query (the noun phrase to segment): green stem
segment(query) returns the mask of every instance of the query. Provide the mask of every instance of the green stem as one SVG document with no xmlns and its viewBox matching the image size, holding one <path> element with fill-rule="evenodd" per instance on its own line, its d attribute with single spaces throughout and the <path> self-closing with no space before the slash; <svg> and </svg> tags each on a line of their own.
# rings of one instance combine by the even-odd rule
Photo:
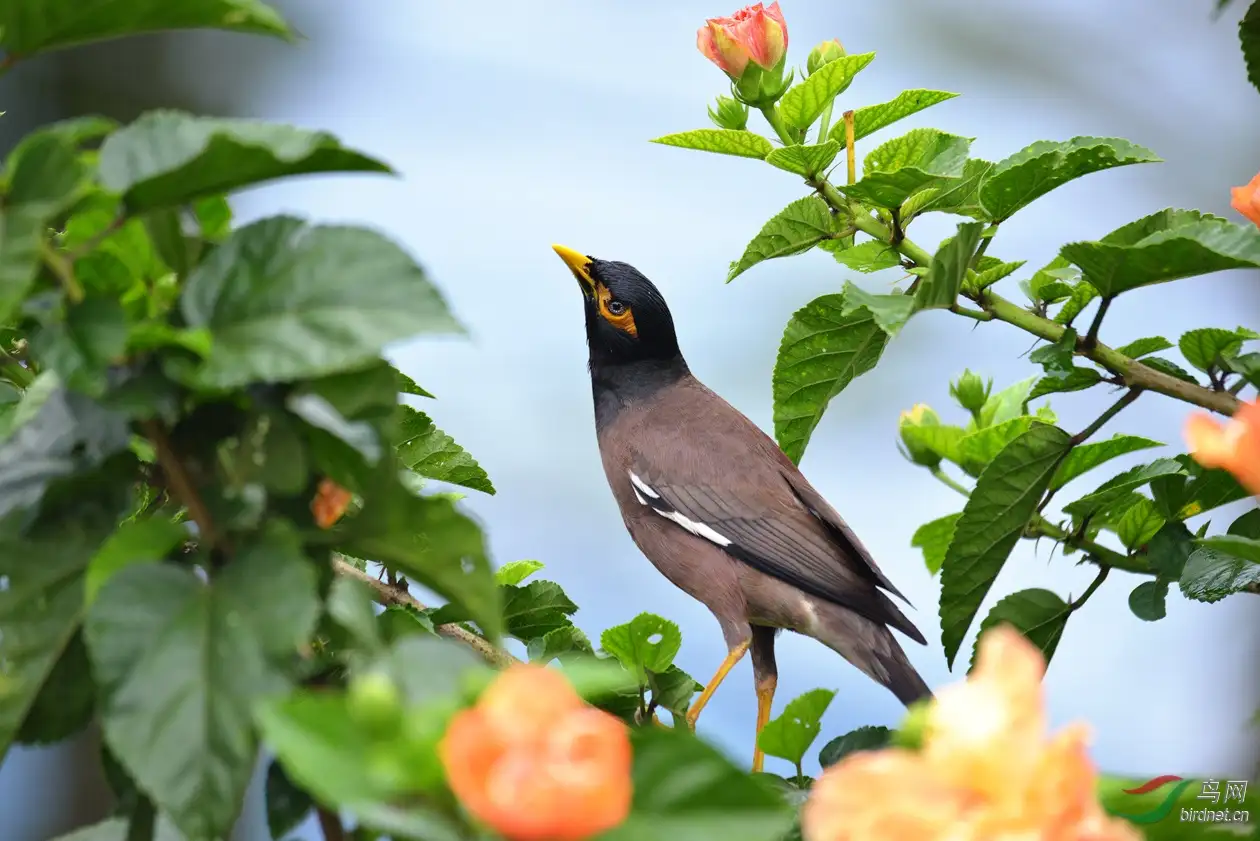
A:
<svg viewBox="0 0 1260 841">
<path fill-rule="evenodd" d="M 46 240 L 41 239 L 39 248 L 42 259 L 61 283 L 72 303 L 78 303 L 82 301 L 84 293 L 74 274 L 72 262 L 68 261 Z"/>
<path fill-rule="evenodd" d="M 1039 515 L 1034 515 L 1030 520 L 1027 532 L 1033 536 L 1045 536 L 1065 545 L 1083 551 L 1088 558 L 1098 564 L 1138 574 L 1155 575 L 1148 565 L 1139 557 L 1128 556 L 1089 540 L 1075 536 L 1058 526 L 1051 523 Z"/>
<path fill-rule="evenodd" d="M 28 388 L 34 378 L 34 373 L 16 362 L 7 362 L 0 365 L 0 374 L 16 386 L 22 389 Z"/>
<path fill-rule="evenodd" d="M 990 321 L 994 319 L 993 314 L 984 311 L 971 309 L 957 304 L 950 307 L 950 311 L 956 314 L 978 321 Z"/>
<path fill-rule="evenodd" d="M 1082 607 L 1099 588 L 1106 579 L 1112 567 L 1103 565 L 1099 567 L 1098 573 L 1082 595 L 1069 604 L 1069 612 L 1074 612 Z"/>
<path fill-rule="evenodd" d="M 980 261 L 986 252 L 992 240 L 995 238 L 997 225 L 995 224 L 991 227 L 994 229 L 992 235 L 982 238 L 976 251 L 971 260 L 969 265 L 974 269 L 978 266 Z"/>
<path fill-rule="evenodd" d="M 827 142 L 834 103 L 832 99 L 824 108 L 820 117 L 818 143 L 821 144 Z"/>
<path fill-rule="evenodd" d="M 932 467 L 930 472 L 937 480 L 966 497 L 970 497 L 970 490 L 960 483 L 955 480 L 943 471 L 939 464 L 933 468 Z"/>
<path fill-rule="evenodd" d="M 1099 307 L 1084 339 L 1084 346 L 1086 350 L 1097 346 L 1098 342 L 1098 335 L 1103 321 L 1106 315 L 1112 300 L 1109 296 L 1101 299 Z"/>
<path fill-rule="evenodd" d="M 1136 401 L 1143 391 L 1140 387 L 1133 387 L 1086 428 L 1072 437 L 1071 442 L 1073 447 L 1081 444 L 1097 432 L 1110 420 L 1122 410 Z"/>
<path fill-rule="evenodd" d="M 797 142 L 783 120 L 777 109 L 774 105 L 763 106 L 759 109 L 769 124 L 775 131 L 778 136 L 785 146 L 797 145 Z"/>
</svg>

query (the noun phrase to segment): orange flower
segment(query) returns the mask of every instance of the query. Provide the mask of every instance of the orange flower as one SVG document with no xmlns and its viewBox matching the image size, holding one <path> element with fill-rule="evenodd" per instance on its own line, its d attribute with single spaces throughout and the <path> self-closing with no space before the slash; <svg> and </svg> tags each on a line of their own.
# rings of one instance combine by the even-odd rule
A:
<svg viewBox="0 0 1260 841">
<path fill-rule="evenodd" d="M 1260 497 L 1260 398 L 1253 402 L 1244 404 L 1224 426 L 1207 413 L 1195 413 L 1187 419 L 1183 433 L 1191 456 L 1200 464 L 1208 468 L 1223 468 L 1233 474 L 1246 489 Z"/>
<path fill-rule="evenodd" d="M 1231 206 L 1237 211 L 1256 225 L 1260 226 L 1260 174 L 1258 174 L 1245 186 L 1231 188 Z"/>
<path fill-rule="evenodd" d="M 1018 632 L 1004 624 L 984 634 L 976 667 L 965 682 L 942 690 L 928 711 L 921 752 L 894 749 L 855 753 L 828 769 L 815 784 L 801 815 L 805 841 L 1059 841 L 1140 841 L 1141 836 L 1131 825 L 1106 815 L 1096 798 L 1096 772 L 1087 755 L 1088 733 L 1083 726 L 1071 726 L 1049 739 L 1041 687 L 1045 661 L 1038 650 Z"/>
<path fill-rule="evenodd" d="M 511 841 L 580 841 L 619 825 L 630 812 L 632 751 L 626 727 L 611 715 L 586 705 L 559 672 L 539 665 L 519 664 L 506 669 L 484 692 L 476 705 L 455 715 L 438 749 L 451 790 L 471 814 Z"/>
<path fill-rule="evenodd" d="M 329 529 L 338 522 L 347 508 L 352 497 L 351 493 L 328 478 L 324 478 L 319 483 L 316 494 L 311 503 L 311 510 L 316 523 L 322 529 Z"/>
<path fill-rule="evenodd" d="M 697 49 L 734 80 L 739 80 L 750 61 L 766 70 L 773 69 L 785 55 L 788 43 L 788 35 L 785 21 L 777 1 L 766 7 L 759 3 L 743 8 L 729 17 L 709 19 L 697 32 Z"/>
</svg>

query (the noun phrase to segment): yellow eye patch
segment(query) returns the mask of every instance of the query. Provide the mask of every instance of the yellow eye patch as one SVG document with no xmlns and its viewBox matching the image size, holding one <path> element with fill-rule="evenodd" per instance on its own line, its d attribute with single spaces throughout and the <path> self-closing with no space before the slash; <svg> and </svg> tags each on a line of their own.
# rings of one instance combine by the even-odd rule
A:
<svg viewBox="0 0 1260 841">
<path fill-rule="evenodd" d="M 623 310 L 619 313 L 613 313 L 608 307 L 613 298 L 612 294 L 603 284 L 597 283 L 595 290 L 598 309 L 601 316 L 613 326 L 633 337 L 637 337 L 637 329 L 634 319 L 632 309 L 627 305 L 622 304 Z"/>
</svg>

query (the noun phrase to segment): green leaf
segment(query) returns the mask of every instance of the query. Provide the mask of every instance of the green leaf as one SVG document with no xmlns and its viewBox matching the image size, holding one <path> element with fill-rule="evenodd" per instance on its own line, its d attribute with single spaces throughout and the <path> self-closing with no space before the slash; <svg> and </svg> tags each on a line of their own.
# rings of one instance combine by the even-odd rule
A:
<svg viewBox="0 0 1260 841">
<path fill-rule="evenodd" d="M 1136 617 L 1144 621 L 1151 622 L 1158 621 L 1166 616 L 1166 600 L 1169 589 L 1169 583 L 1162 579 L 1153 579 L 1141 583 L 1131 591 L 1128 600 L 1130 610 Z"/>
<path fill-rule="evenodd" d="M 881 750 L 889 746 L 894 733 L 888 728 L 880 726 L 863 726 L 831 740 L 821 749 L 818 757 L 821 767 L 827 768 L 849 755 L 859 751 Z"/>
<path fill-rule="evenodd" d="M 727 278 L 728 283 L 753 266 L 765 260 L 803 253 L 821 242 L 834 236 L 839 231 L 839 224 L 824 200 L 816 195 L 810 195 L 793 202 L 767 222 L 746 248 L 740 259 L 730 265 Z"/>
<path fill-rule="evenodd" d="M 1159 459 L 1149 464 L 1137 466 L 1108 480 L 1091 493 L 1063 507 L 1064 512 L 1079 520 L 1103 511 L 1132 491 L 1150 483 L 1155 478 L 1183 473 L 1182 465 L 1172 459 Z"/>
<path fill-rule="evenodd" d="M 854 112 L 854 137 L 855 141 L 871 134 L 906 117 L 932 106 L 956 97 L 958 94 L 938 90 L 913 89 L 902 92 L 888 102 L 857 108 Z M 846 143 L 846 131 L 843 119 L 831 129 L 829 137 L 842 145 Z"/>
<path fill-rule="evenodd" d="M 1198 383 L 1197 379 L 1192 375 L 1176 364 L 1164 358 L 1152 356 L 1141 359 L 1142 363 L 1153 369 L 1190 383 Z"/>
<path fill-rule="evenodd" d="M 575 652 L 589 654 L 593 653 L 593 647 L 585 634 L 574 625 L 570 624 L 555 628 L 541 636 L 530 639 L 527 646 L 527 654 L 531 662 L 546 664 L 561 656 Z"/>
<path fill-rule="evenodd" d="M 103 698 L 103 727 L 107 743 L 144 790 L 188 837 L 220 837 L 232 829 L 257 758 L 250 711 L 257 700 L 288 685 L 279 667 L 307 641 L 321 610 L 314 567 L 303 554 L 297 533 L 275 527 L 257 542 L 240 547 L 236 558 L 208 586 L 193 571 L 169 565 L 132 566 L 107 582 L 86 618 L 86 637 Z"/>
<path fill-rule="evenodd" d="M 1175 460 L 1181 467 L 1184 475 L 1172 475 L 1152 481 L 1152 490 L 1155 501 L 1161 513 L 1168 519 L 1183 520 L 1212 509 L 1246 498 L 1249 494 L 1229 472 L 1221 469 L 1205 469 L 1186 454 L 1176 456 Z"/>
<path fill-rule="evenodd" d="M 475 522 L 460 513 L 452 500 L 438 496 L 424 497 L 414 495 L 391 476 L 382 476 L 364 496 L 366 501 L 363 510 L 346 524 L 338 549 L 352 556 L 377 561 L 403 572 L 410 578 L 463 608 L 489 637 L 497 639 L 501 626 L 501 598 L 487 557 L 484 536 Z"/>
<path fill-rule="evenodd" d="M 1235 554 L 1239 546 L 1238 541 L 1246 541 L 1243 550 L 1249 554 L 1260 552 L 1260 541 L 1234 537 L 1227 551 L 1215 542 L 1226 538 L 1213 538 L 1213 543 L 1204 543 L 1194 550 L 1187 560 L 1179 580 L 1180 589 L 1185 597 L 1197 601 L 1213 603 L 1235 593 L 1250 589 L 1260 588 L 1260 562 Z"/>
<path fill-rule="evenodd" d="M 1223 366 L 1230 372 L 1238 374 L 1255 388 L 1260 390 L 1260 352 L 1251 352 L 1226 360 Z"/>
<path fill-rule="evenodd" d="M 339 575 L 332 583 L 328 593 L 326 608 L 329 617 L 348 632 L 355 643 L 371 652 L 381 648 L 383 643 L 381 630 L 370 588 L 360 581 Z"/>
<path fill-rule="evenodd" d="M 543 569 L 545 564 L 537 560 L 519 560 L 506 563 L 495 572 L 495 582 L 501 586 L 519 585 L 535 573 Z"/>
<path fill-rule="evenodd" d="M 978 222 L 968 222 L 959 224 L 956 235 L 938 249 L 933 257 L 928 273 L 921 283 L 914 300 L 916 310 L 936 308 L 950 308 L 954 306 L 973 256 L 979 244 L 984 225 Z"/>
<path fill-rule="evenodd" d="M 752 132 L 740 130 L 708 129 L 700 129 L 662 136 L 650 141 L 660 144 L 709 152 L 759 159 L 765 159 L 774 148 L 769 140 Z"/>
<path fill-rule="evenodd" d="M 427 415 L 408 406 L 400 406 L 401 418 L 397 439 L 396 450 L 400 463 L 426 478 L 455 484 L 494 495 L 495 489 L 484 469 L 461 447 L 449 436 L 436 427 Z"/>
<path fill-rule="evenodd" d="M 1067 325 L 1072 323 L 1092 300 L 1098 296 L 1097 290 L 1087 282 L 1080 282 L 1073 287 L 1070 295 L 1054 319 L 1056 323 Z"/>
<path fill-rule="evenodd" d="M 978 219 L 985 216 L 979 202 L 979 190 L 995 164 L 991 162 L 976 158 L 968 158 L 963 167 L 961 177 L 949 177 L 941 178 L 929 183 L 929 188 L 936 190 L 935 194 L 916 211 L 916 215 L 933 211 L 949 213 Z M 903 207 L 903 222 L 908 221 L 907 214 Z"/>
<path fill-rule="evenodd" d="M 0 541 L 0 580 L 7 583 L 0 591 L 0 626 L 6 630 L 0 637 L 0 662 L 5 663 L 0 675 L 0 756 L 2 760 L 40 693 L 78 629 L 83 605 L 83 575 L 101 537 L 73 523 L 65 523 L 52 533 L 21 541 L 9 538 Z"/>
<path fill-rule="evenodd" d="M 126 418 L 104 409 L 88 398 L 59 388 L 46 397 L 33 417 L 15 429 L 7 440 L 0 444 L 0 520 L 16 512 L 34 508 L 52 483 L 91 469 L 128 446 L 130 435 Z"/>
<path fill-rule="evenodd" d="M 123 523 L 113 535 L 109 537 L 92 558 L 87 568 L 84 583 L 85 602 L 89 607 L 94 601 L 102 586 L 114 575 L 131 565 L 160 562 L 171 551 L 189 537 L 186 525 L 158 516 L 150 518 Z"/>
<path fill-rule="evenodd" d="M 247 119 L 194 116 L 177 110 L 151 111 L 111 135 L 100 148 L 99 177 L 106 189 L 122 195 L 126 206 L 133 214 L 160 207 L 171 207 L 284 177 L 329 172 L 393 172 L 386 164 L 341 146 L 331 134 Z"/>
<path fill-rule="evenodd" d="M 1244 341 L 1260 338 L 1260 334 L 1246 328 L 1240 327 L 1234 330 L 1229 330 L 1218 328 L 1203 328 L 1189 331 L 1180 337 L 1178 346 L 1182 354 L 1191 365 L 1200 370 L 1220 369 L 1225 362 L 1238 354 Z"/>
<path fill-rule="evenodd" d="M 802 130 L 807 129 L 819 118 L 826 106 L 847 89 L 857 74 L 875 58 L 875 52 L 843 56 L 823 66 L 807 78 L 787 91 L 778 104 L 779 113 L 789 125 Z"/>
<path fill-rule="evenodd" d="M 866 291 L 850 282 L 846 281 L 843 291 L 844 304 L 843 311 L 845 316 L 851 316 L 864 310 L 870 313 L 879 327 L 891 338 L 896 336 L 916 310 L 916 298 L 898 293 L 890 294 L 874 294 Z"/>
<path fill-rule="evenodd" d="M 968 287 L 978 290 L 984 290 L 1018 271 L 1027 261 L 1002 262 L 997 260 L 997 263 L 976 273 L 974 277 L 967 282 Z"/>
<path fill-rule="evenodd" d="M 934 575 L 938 573 L 944 561 L 949 546 L 952 540 L 957 523 L 962 514 L 958 512 L 931 521 L 919 527 L 912 537 L 911 546 L 922 549 L 926 565 L 930 573 Z"/>
<path fill-rule="evenodd" d="M 835 140 L 816 145 L 798 145 L 776 148 L 765 158 L 766 162 L 776 167 L 801 176 L 807 179 L 812 179 L 825 170 L 834 160 L 841 147 Z"/>
<path fill-rule="evenodd" d="M 1102 381 L 1102 375 L 1095 369 L 1073 366 L 1065 376 L 1047 376 L 1038 380 L 1029 395 L 1029 401 L 1054 393 L 1064 393 L 1088 389 Z"/>
<path fill-rule="evenodd" d="M 272 838 L 278 839 L 295 830 L 305 819 L 315 806 L 311 797 L 290 779 L 279 762 L 273 760 L 268 767 L 265 784 L 265 794 L 267 825 Z"/>
<path fill-rule="evenodd" d="M 1253 2 L 1243 16 L 1239 23 L 1239 38 L 1249 80 L 1256 89 L 1260 91 L 1260 6 Z"/>
<path fill-rule="evenodd" d="M 1136 495 L 1133 504 L 1124 510 L 1115 524 L 1115 530 L 1122 543 L 1128 550 L 1133 551 L 1147 544 L 1159 531 L 1166 520 L 1157 510 L 1153 502 L 1145 496 Z"/>
<path fill-rule="evenodd" d="M 1190 555 L 1195 549 L 1193 536 L 1183 523 L 1174 521 L 1166 523 L 1149 542 L 1145 551 L 1146 558 L 1152 569 L 1164 580 L 1176 580 L 1180 578 Z"/>
<path fill-rule="evenodd" d="M 997 425 L 1024 415 L 1031 391 L 1038 378 L 1034 376 L 1017 382 L 1000 391 L 991 394 L 980 409 L 977 425 L 983 427 Z"/>
<path fill-rule="evenodd" d="M 1240 226 L 1214 216 L 1193 211 L 1167 209 L 1123 226 L 1097 242 L 1078 242 L 1064 245 L 1060 253 L 1080 268 L 1089 282 L 1105 297 L 1110 298 L 1139 287 L 1228 269 L 1260 267 L 1260 233 L 1254 225 Z"/>
<path fill-rule="evenodd" d="M 210 28 L 290 38 L 290 32 L 278 12 L 259 0 L 188 0 L 174 5 L 160 0 L 116 0 L 86 4 L 72 0 L 14 0 L 5 4 L 0 14 L 0 46 L 7 52 L 25 57 L 34 53 L 129 35 L 178 29 Z"/>
<path fill-rule="evenodd" d="M 667 671 L 681 647 L 681 632 L 675 623 L 651 613 L 641 613 L 629 622 L 605 630 L 600 636 L 600 647 L 639 677 L 640 683 L 645 681 L 644 669 L 659 673 Z"/>
<path fill-rule="evenodd" d="M 1239 516 L 1229 527 L 1226 532 L 1231 535 L 1237 535 L 1248 538 L 1260 540 L 1260 508 L 1254 508 Z"/>
<path fill-rule="evenodd" d="M 391 367 L 398 382 L 398 389 L 399 393 L 434 399 L 434 395 L 421 387 L 410 377 L 397 369 Z"/>
<path fill-rule="evenodd" d="M 1074 363 L 1077 340 L 1077 334 L 1075 330 L 1069 327 L 1063 333 L 1058 341 L 1038 348 L 1029 355 L 1029 361 L 1042 366 L 1048 376 L 1062 379 L 1069 377 L 1075 368 Z"/>
<path fill-rule="evenodd" d="M 503 617 L 505 632 L 525 642 L 545 635 L 551 631 L 571 625 L 570 616 L 577 612 L 577 605 L 571 601 L 560 586 L 552 581 L 538 580 L 524 586 L 508 585 L 503 587 Z"/>
<path fill-rule="evenodd" d="M 126 349 L 129 329 L 126 313 L 118 300 L 92 294 L 79 303 L 68 307 L 62 320 L 46 323 L 30 338 L 31 352 L 43 370 L 55 370 L 63 382 L 71 388 L 94 397 L 100 397 L 107 389 L 109 367 L 121 360 Z"/>
<path fill-rule="evenodd" d="M 600 841 L 642 841 L 646 839 L 669 839 L 673 841 L 712 841 L 715 837 L 730 841 L 779 841 L 791 825 L 794 811 L 775 790 L 734 766 L 718 752 L 683 729 L 647 727 L 631 731 L 634 756 L 632 812 L 624 823 L 600 836 Z"/>
<path fill-rule="evenodd" d="M 57 837 L 54 841 L 129 841 L 129 819 L 122 817 L 108 819 Z M 151 841 L 186 841 L 183 835 L 163 816 L 158 815 Z"/>
<path fill-rule="evenodd" d="M 236 231 L 188 277 L 181 298 L 182 315 L 190 327 L 206 327 L 213 335 L 212 351 L 196 375 L 203 387 L 228 389 L 258 381 L 287 381 L 356 368 L 374 360 L 386 344 L 419 333 L 456 333 L 462 330 L 422 271 L 402 249 L 377 233 L 365 229 L 324 226 L 313 227 L 289 216 L 267 218 Z"/>
<path fill-rule="evenodd" d="M 1135 359 L 1173 347 L 1172 343 L 1160 335 L 1135 340 L 1116 349 L 1122 355 Z"/>
<path fill-rule="evenodd" d="M 958 464 L 962 461 L 961 448 L 961 440 L 967 433 L 961 426 L 943 425 L 909 425 L 901 427 L 902 436 L 913 440 L 916 449 L 929 451 L 948 461 Z"/>
<path fill-rule="evenodd" d="M 76 630 L 60 654 L 32 703 L 14 739 L 18 743 L 29 745 L 47 745 L 60 742 L 83 730 L 94 719 L 97 696 L 97 692 L 81 631 Z"/>
<path fill-rule="evenodd" d="M 845 315 L 845 295 L 832 294 L 819 297 L 794 313 L 784 332 L 773 373 L 773 394 L 775 437 L 786 455 L 798 464 L 811 436 L 831 400 L 855 378 L 875 367 L 889 338 L 868 310 L 861 309 Z"/>
<path fill-rule="evenodd" d="M 805 754 L 818 736 L 821 728 L 821 719 L 835 696 L 835 690 L 815 689 L 805 693 L 788 703 L 780 716 L 766 724 L 759 737 L 758 744 L 766 754 L 785 759 L 797 765 L 801 763 Z"/>
<path fill-rule="evenodd" d="M 392 644 L 404 637 L 418 634 L 423 635 L 431 635 L 436 633 L 436 628 L 430 617 L 426 614 L 409 605 L 392 605 L 377 615 L 377 624 L 383 641 L 387 644 Z"/>
<path fill-rule="evenodd" d="M 1233 533 L 1206 538 L 1196 542 L 1202 546 L 1246 560 L 1255 564 L 1260 564 L 1260 538 L 1253 538 Z"/>
<path fill-rule="evenodd" d="M 1036 424 L 1005 447 L 980 475 L 959 519 L 941 571 L 942 590 L 940 611 L 943 643 L 948 663 L 951 667 L 963 639 L 987 593 L 1035 510 L 1055 471 L 1071 447 L 1071 436 L 1054 426 Z"/>
<path fill-rule="evenodd" d="M 1007 624 L 1012 626 L 1040 649 L 1048 665 L 1053 657 L 1066 626 L 1072 608 L 1055 593 L 1041 588 L 1031 588 L 1012 593 L 996 603 L 981 623 L 973 650 L 969 668 L 974 668 L 979 650 L 980 641 L 987 632 L 998 625 Z"/>
<path fill-rule="evenodd" d="M 1036 419 L 1030 416 L 1020 416 L 966 434 L 957 442 L 957 462 L 969 475 L 978 476 L 1009 443 L 1027 432 Z"/>
<path fill-rule="evenodd" d="M 883 242 L 876 240 L 871 240 L 849 247 L 842 247 L 841 240 L 824 240 L 819 247 L 832 253 L 837 262 L 851 269 L 865 273 L 869 273 L 900 266 L 901 258 L 898 252 Z"/>
<path fill-rule="evenodd" d="M 1080 445 L 1074 448 L 1057 471 L 1050 485 L 1050 489 L 1059 489 L 1074 479 L 1110 460 L 1127 454 L 1151 448 L 1165 446 L 1160 442 L 1134 435 L 1116 434 L 1112 438 L 1097 442 Z"/>
<path fill-rule="evenodd" d="M 863 167 L 863 177 L 854 184 L 838 187 L 846 195 L 886 209 L 899 207 L 909 196 L 937 179 L 962 178 L 971 141 L 966 138 L 927 128 L 920 128 L 886 142 L 866 156 Z"/>
<path fill-rule="evenodd" d="M 685 717 L 695 693 L 703 690 L 704 686 L 675 665 L 671 665 L 667 670 L 661 673 L 648 671 L 647 675 L 653 701 L 660 707 L 669 711 L 678 721 Z"/>
<path fill-rule="evenodd" d="M 1063 142 L 1037 141 L 997 164 L 990 173 L 980 191 L 980 200 L 990 219 L 995 222 L 1003 221 L 1038 198 L 1070 181 L 1085 175 L 1124 165 L 1160 161 L 1158 157 L 1148 149 L 1117 138 L 1077 137 Z"/>
</svg>

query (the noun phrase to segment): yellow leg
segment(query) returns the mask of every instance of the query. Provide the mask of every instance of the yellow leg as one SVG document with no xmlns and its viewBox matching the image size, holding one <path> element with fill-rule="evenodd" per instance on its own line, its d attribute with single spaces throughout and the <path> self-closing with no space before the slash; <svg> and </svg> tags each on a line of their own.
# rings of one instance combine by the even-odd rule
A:
<svg viewBox="0 0 1260 841">
<path fill-rule="evenodd" d="M 693 730 L 700 714 L 709 701 L 716 690 L 732 669 L 743 657 L 749 649 L 752 640 L 745 640 L 730 651 L 687 714 L 686 719 L 688 726 Z"/>
<path fill-rule="evenodd" d="M 770 719 L 773 700 L 777 684 L 777 678 L 771 677 L 758 685 L 756 691 L 758 702 L 758 710 L 756 726 L 756 737 L 752 768 L 753 773 L 762 773 L 764 762 L 764 754 L 759 745 L 760 734 Z"/>
</svg>

